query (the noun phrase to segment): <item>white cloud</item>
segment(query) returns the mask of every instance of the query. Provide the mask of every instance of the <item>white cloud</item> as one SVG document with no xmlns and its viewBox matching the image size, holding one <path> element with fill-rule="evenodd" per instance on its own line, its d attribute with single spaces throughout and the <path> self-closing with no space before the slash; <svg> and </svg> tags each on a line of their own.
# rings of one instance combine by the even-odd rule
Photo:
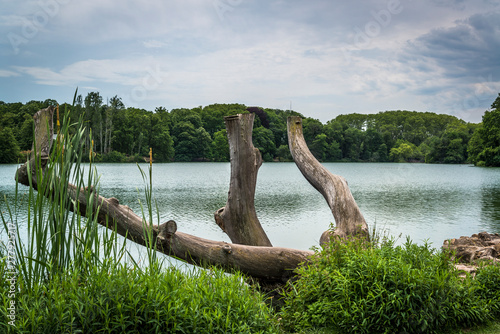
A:
<svg viewBox="0 0 500 334">
<path fill-rule="evenodd" d="M 19 73 L 7 70 L 4 70 L 0 69 L 0 77 L 6 77 L 4 78 L 11 77 L 16 77 L 21 75 Z"/>
</svg>

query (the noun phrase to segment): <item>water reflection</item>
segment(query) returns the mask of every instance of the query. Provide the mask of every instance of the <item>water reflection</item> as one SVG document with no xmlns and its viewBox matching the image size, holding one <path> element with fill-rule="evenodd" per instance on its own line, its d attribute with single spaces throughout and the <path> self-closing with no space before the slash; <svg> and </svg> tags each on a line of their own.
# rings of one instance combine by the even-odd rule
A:
<svg viewBox="0 0 500 334">
<path fill-rule="evenodd" d="M 481 215 L 481 222 L 485 225 L 485 229 L 500 232 L 500 186 L 496 186 L 492 187 L 487 187 L 483 188 L 481 195 L 481 202 L 482 206 Z"/>
</svg>

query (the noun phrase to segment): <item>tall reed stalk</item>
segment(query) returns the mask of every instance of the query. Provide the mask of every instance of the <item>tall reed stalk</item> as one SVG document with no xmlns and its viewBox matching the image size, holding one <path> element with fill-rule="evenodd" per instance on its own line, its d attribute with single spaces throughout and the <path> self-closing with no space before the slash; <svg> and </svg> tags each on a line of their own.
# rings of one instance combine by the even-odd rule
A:
<svg viewBox="0 0 500 334">
<path fill-rule="evenodd" d="M 162 262 L 158 260 L 156 250 L 156 240 L 153 234 L 153 223 L 154 219 L 153 212 L 153 194 L 152 171 L 152 150 L 150 147 L 148 174 L 138 165 L 137 165 L 142 176 L 143 180 L 146 185 L 144 190 L 146 209 L 140 199 L 139 202 L 143 219 L 143 229 L 147 246 L 148 270 L 157 270 L 161 266 Z M 157 225 L 159 225 L 160 221 L 158 204 L 154 200 L 154 205 L 157 213 L 156 218 Z M 145 209 L 147 210 L 147 214 L 145 213 Z"/>
</svg>

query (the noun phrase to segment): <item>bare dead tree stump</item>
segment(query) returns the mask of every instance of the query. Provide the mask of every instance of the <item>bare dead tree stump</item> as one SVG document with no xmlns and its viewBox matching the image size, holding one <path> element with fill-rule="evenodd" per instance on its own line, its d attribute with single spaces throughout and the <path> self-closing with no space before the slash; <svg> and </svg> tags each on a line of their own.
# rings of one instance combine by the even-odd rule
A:
<svg viewBox="0 0 500 334">
<path fill-rule="evenodd" d="M 230 186 L 226 206 L 216 211 L 214 215 L 216 222 L 229 237 L 233 243 L 255 246 L 261 246 L 272 247 L 271 243 L 263 229 L 257 217 L 254 202 L 258 170 L 262 164 L 262 158 L 258 149 L 253 146 L 252 139 L 252 132 L 254 117 L 254 113 L 249 114 L 241 114 L 225 117 L 230 152 L 231 170 Z"/>
<path fill-rule="evenodd" d="M 332 212 L 336 223 L 336 227 L 333 234 L 329 231 L 325 231 L 322 235 L 320 241 L 321 244 L 329 241 L 332 236 L 336 236 L 343 238 L 350 236 L 361 236 L 369 239 L 369 233 L 367 224 L 360 210 L 351 193 L 346 180 L 342 177 L 331 173 L 314 157 L 308 148 L 303 135 L 302 120 L 299 116 L 290 116 L 287 121 L 289 147 L 293 158 L 297 166 L 309 183 L 323 195 L 327 202 Z"/>
<path fill-rule="evenodd" d="M 33 181 L 36 185 L 38 168 L 39 166 L 42 173 L 48 161 L 52 145 L 52 137 L 54 132 L 53 127 L 53 116 L 55 109 L 52 105 L 47 108 L 36 112 L 34 116 L 35 134 L 35 138 L 30 155 L 29 161 L 16 171 L 16 177 L 20 183 L 29 185 L 29 177 L 28 173 L 31 173 Z"/>
</svg>

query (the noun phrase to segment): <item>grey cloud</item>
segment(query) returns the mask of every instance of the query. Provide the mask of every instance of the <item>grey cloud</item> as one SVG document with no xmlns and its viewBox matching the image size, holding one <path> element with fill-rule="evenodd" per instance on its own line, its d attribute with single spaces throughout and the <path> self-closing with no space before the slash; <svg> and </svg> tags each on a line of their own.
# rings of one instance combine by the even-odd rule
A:
<svg viewBox="0 0 500 334">
<path fill-rule="evenodd" d="M 430 61 L 434 61 L 439 67 L 443 69 L 445 75 L 452 78 L 457 77 L 462 77 L 466 78 L 492 75 L 497 81 L 500 80 L 500 64 L 498 60 L 500 57 L 500 11 L 486 14 L 476 14 L 465 20 L 457 22 L 455 26 L 448 28 L 436 29 L 420 37 L 409 44 L 408 52 L 413 55 L 421 56 L 426 58 Z"/>
</svg>

